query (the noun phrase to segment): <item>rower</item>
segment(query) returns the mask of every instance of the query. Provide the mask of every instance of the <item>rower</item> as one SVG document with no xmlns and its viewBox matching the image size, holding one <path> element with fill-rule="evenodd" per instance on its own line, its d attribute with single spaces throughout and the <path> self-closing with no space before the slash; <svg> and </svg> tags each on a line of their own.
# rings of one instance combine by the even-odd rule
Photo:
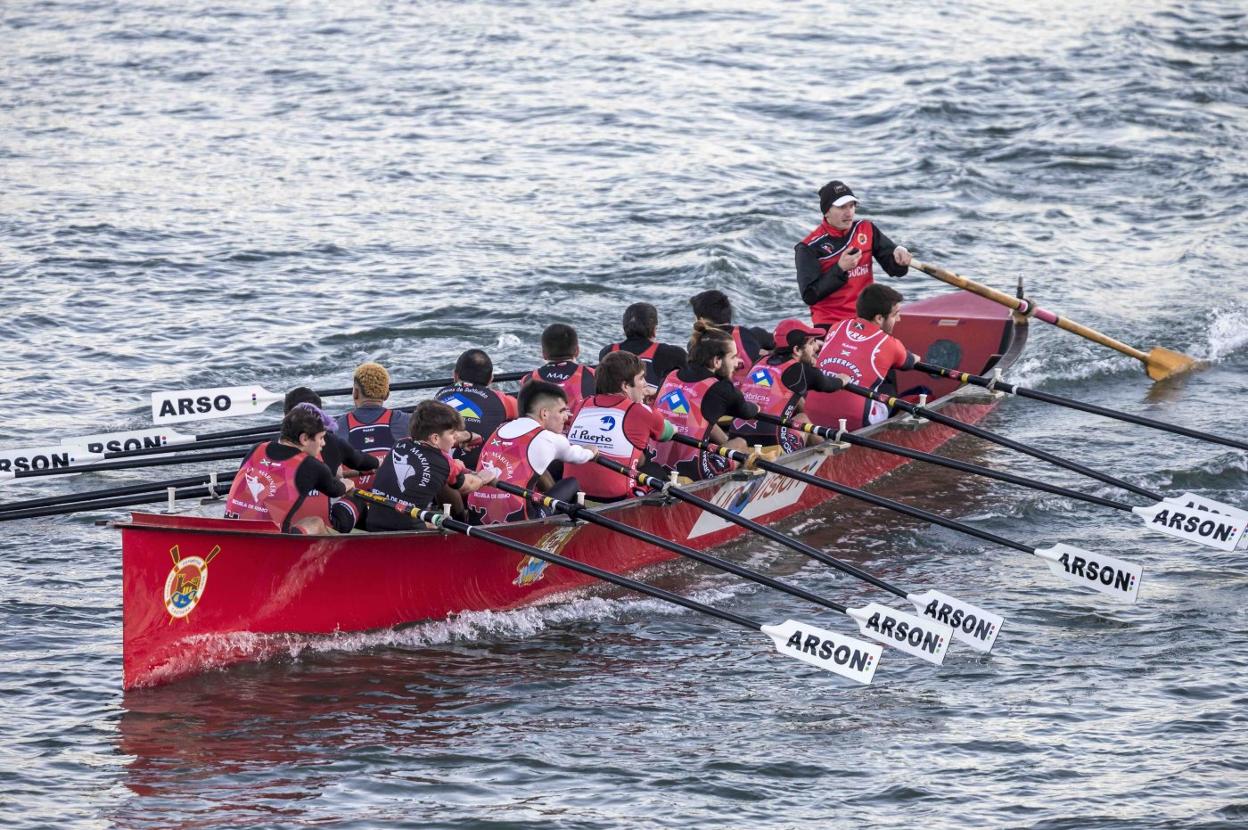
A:
<svg viewBox="0 0 1248 830">
<path fill-rule="evenodd" d="M 399 438 L 408 434 L 408 414 L 402 410 L 387 408 L 384 404 L 389 395 L 390 379 L 388 371 L 380 364 L 368 362 L 357 367 L 353 375 L 352 394 L 355 409 L 338 417 L 339 432 L 352 447 L 383 460 Z M 357 479 L 356 486 L 363 490 L 371 489 L 374 474 L 364 474 Z"/>
<path fill-rule="evenodd" d="M 523 385 L 539 380 L 557 385 L 564 390 L 570 411 L 574 413 L 583 399 L 593 394 L 595 388 L 592 368 L 576 361 L 579 354 L 579 344 L 576 330 L 569 324 L 555 323 L 548 326 L 542 333 L 541 342 L 543 357 L 547 362 L 520 381 Z"/>
<path fill-rule="evenodd" d="M 826 375 L 845 375 L 856 384 L 876 390 L 889 391 L 895 389 L 895 369 L 910 369 L 919 359 L 891 334 L 901 317 L 902 294 L 880 283 L 866 287 L 857 298 L 857 318 L 838 322 L 832 327 L 816 360 L 817 368 Z M 834 427 L 842 417 L 851 431 L 886 419 L 890 413 L 883 404 L 843 390 L 829 394 L 813 392 L 807 395 L 806 414 L 812 423 Z"/>
<path fill-rule="evenodd" d="M 518 399 L 521 418 L 501 424 L 486 442 L 480 456 L 479 469 L 483 472 L 497 469 L 499 479 L 522 487 L 540 490 L 562 500 L 573 500 L 579 486 L 576 478 L 564 478 L 556 484 L 549 470 L 554 462 L 587 463 L 597 456 L 598 450 L 572 445 L 563 434 L 570 416 L 567 395 L 560 386 L 535 379 L 521 389 Z M 545 510 L 520 497 L 487 487 L 469 496 L 469 513 L 477 524 L 492 524 L 540 517 L 546 514 Z"/>
<path fill-rule="evenodd" d="M 906 274 L 913 257 L 907 249 L 894 243 L 870 220 L 856 218 L 857 199 L 850 188 L 841 181 L 832 180 L 819 190 L 820 206 L 824 221 L 795 246 L 795 261 L 800 297 L 811 309 L 812 323 L 825 330 L 842 319 L 853 319 L 859 294 L 873 282 L 873 259 L 891 276 L 900 277 Z"/>
<path fill-rule="evenodd" d="M 324 446 L 329 416 L 310 404 L 300 403 L 283 418 L 279 440 L 261 442 L 252 449 L 241 465 L 233 481 L 225 506 L 225 519 L 268 520 L 284 533 L 322 534 L 334 531 L 349 532 L 354 515 L 351 511 L 336 509 L 331 512 L 330 499 L 339 499 L 352 489 L 352 484 L 336 477 L 319 458 Z"/>
<path fill-rule="evenodd" d="M 815 366 L 816 358 L 822 346 L 823 331 L 795 319 L 786 319 L 777 326 L 773 337 L 778 349 L 756 364 L 739 387 L 746 400 L 758 405 L 762 413 L 800 423 L 809 422 L 804 411 L 804 400 L 808 391 L 830 393 L 842 389 L 845 376 L 826 375 Z M 808 438 L 820 439 L 807 433 L 763 421 L 737 419 L 728 434 L 744 439 L 747 444 L 778 445 L 785 452 L 792 452 L 804 446 Z"/>
<path fill-rule="evenodd" d="M 658 317 L 656 308 L 649 303 L 639 302 L 628 306 L 623 315 L 623 329 L 626 340 L 603 347 L 598 358 L 603 359 L 610 353 L 622 351 L 637 355 L 644 364 L 647 384 L 650 388 L 649 397 L 651 401 L 669 372 L 684 368 L 687 364 L 686 350 L 678 346 L 660 343 L 655 339 L 657 335 Z"/>
<path fill-rule="evenodd" d="M 742 382 L 750 369 L 759 358 L 774 347 L 771 333 L 762 328 L 741 326 L 732 324 L 733 311 L 730 301 L 723 292 L 716 290 L 707 290 L 692 297 L 689 301 L 694 313 L 695 317 L 728 333 L 734 342 L 737 355 L 741 360 L 740 367 L 731 377 L 734 383 Z"/>
<path fill-rule="evenodd" d="M 670 441 L 676 432 L 675 427 L 643 402 L 648 390 L 645 366 L 639 357 L 627 351 L 615 351 L 604 356 L 596 370 L 596 394 L 586 399 L 575 419 L 568 436 L 572 444 L 599 450 L 600 454 L 623 465 L 665 479 L 669 472 L 652 461 L 653 452 L 646 452 L 650 441 Z M 567 474 L 575 476 L 585 496 L 599 502 L 612 502 L 643 494 L 630 480 L 596 463 L 567 465 Z"/>
<path fill-rule="evenodd" d="M 696 439 L 705 439 L 736 449 L 745 449 L 746 443 L 740 438 L 730 439 L 716 423 L 722 416 L 753 419 L 759 411 L 756 405 L 747 401 L 730 379 L 741 363 L 734 338 L 714 325 L 700 319 L 695 324 L 689 350 L 689 366 L 669 375 L 659 391 L 656 401 L 657 412 L 672 423 L 678 432 Z M 691 480 L 711 478 L 726 471 L 731 463 L 716 454 L 700 453 L 697 449 L 674 443 L 664 443 L 655 447 L 655 461 Z"/>
<path fill-rule="evenodd" d="M 439 401 L 426 399 L 417 405 L 411 417 L 409 436 L 398 440 L 391 449 L 377 474 L 373 490 L 421 508 L 450 503 L 453 516 L 465 517 L 463 497 L 494 481 L 497 474 L 478 474 L 467 471 L 462 462 L 450 456 L 465 425 L 457 410 Z M 408 515 L 392 509 L 370 509 L 366 517 L 366 529 L 371 531 L 409 530 L 418 526 Z"/>
<path fill-rule="evenodd" d="M 376 456 L 364 453 L 353 447 L 339 435 L 337 420 L 329 419 L 326 424 L 327 428 L 324 445 L 320 458 L 336 477 L 358 479 L 361 473 L 372 475 L 382 463 Z M 344 532 L 364 524 L 363 517 L 368 507 L 367 503 L 357 501 L 351 497 L 332 501 L 331 513 L 345 511 L 350 514 L 349 518 L 345 515 L 334 520 L 334 527 Z M 284 406 L 287 413 L 297 404 L 306 403 L 322 410 L 322 399 L 313 389 L 302 386 L 290 390 L 285 397 Z"/>
<path fill-rule="evenodd" d="M 465 351 L 459 356 L 452 374 L 453 384 L 438 391 L 434 397 L 456 410 L 464 420 L 466 435 L 461 435 L 452 456 L 458 459 L 470 470 L 476 470 L 482 444 L 500 424 L 518 417 L 517 401 L 514 396 L 489 388 L 494 372 L 491 358 L 484 350 L 474 348 Z"/>
</svg>

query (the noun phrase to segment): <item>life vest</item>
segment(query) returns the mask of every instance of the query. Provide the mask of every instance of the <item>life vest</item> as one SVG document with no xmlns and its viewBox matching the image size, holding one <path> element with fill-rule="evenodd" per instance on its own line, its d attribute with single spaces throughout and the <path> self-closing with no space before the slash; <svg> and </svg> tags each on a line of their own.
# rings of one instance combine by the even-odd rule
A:
<svg viewBox="0 0 1248 830">
<path fill-rule="evenodd" d="M 826 274 L 839 260 L 841 254 L 849 247 L 858 248 L 862 253 L 859 264 L 848 273 L 846 283 L 841 287 L 811 306 L 812 321 L 816 324 L 827 324 L 856 317 L 856 301 L 862 290 L 873 282 L 873 248 L 875 228 L 869 220 L 862 219 L 854 222 L 844 235 L 831 228 L 824 222 L 803 240 L 802 244 L 812 247 L 818 256 L 821 273 Z"/>
<path fill-rule="evenodd" d="M 378 458 L 379 462 L 383 462 L 395 444 L 396 440 L 390 425 L 394 410 L 385 409 L 380 417 L 372 423 L 364 423 L 357 418 L 353 412 L 346 415 L 347 434 L 346 440 L 355 449 Z M 360 472 L 354 483 L 357 490 L 371 490 L 376 477 L 376 471 Z"/>
<path fill-rule="evenodd" d="M 571 427 L 568 437 L 570 443 L 599 450 L 599 455 L 634 470 L 645 459 L 645 445 L 638 446 L 629 439 L 625 431 L 626 417 L 633 407 L 641 405 L 625 398 L 619 406 L 597 405 L 598 395 L 587 398 Z M 568 464 L 565 468 L 564 478 L 575 476 L 583 492 L 590 498 L 614 499 L 632 495 L 632 487 L 629 479 L 594 462 L 580 464 Z"/>
<path fill-rule="evenodd" d="M 791 418 L 795 414 L 801 395 L 783 383 L 783 376 L 788 369 L 798 363 L 797 359 L 791 359 L 781 364 L 774 365 L 762 360 L 754 366 L 740 388 L 746 400 L 757 405 L 762 413 L 786 419 Z M 732 430 L 753 443 L 778 444 L 786 453 L 805 446 L 798 434 L 789 428 L 755 420 L 734 419 Z"/>
<path fill-rule="evenodd" d="M 656 398 L 656 405 L 660 413 L 674 426 L 678 433 L 697 439 L 705 439 L 714 425 L 703 416 L 701 404 L 705 395 L 721 378 L 713 377 L 695 382 L 680 381 L 677 373 L 671 373 L 665 381 Z M 720 456 L 703 453 L 699 450 L 673 441 L 654 443 L 655 461 L 695 480 L 714 477 L 727 469 L 727 461 Z"/>
<path fill-rule="evenodd" d="M 660 380 L 654 374 L 653 360 L 660 344 L 656 341 L 652 341 L 648 347 L 635 355 L 643 362 L 645 373 L 645 378 L 648 383 L 653 386 L 657 386 Z M 616 352 L 621 351 L 622 343 L 613 343 L 609 348 L 610 352 Z"/>
<path fill-rule="evenodd" d="M 316 491 L 301 495 L 294 480 L 298 469 L 308 455 L 300 451 L 286 461 L 276 461 L 268 458 L 266 450 L 271 442 L 264 442 L 253 448 L 234 478 L 225 506 L 225 517 L 235 519 L 270 521 L 282 532 L 287 532 L 293 524 L 306 517 L 313 515 L 329 523 L 330 498 Z"/>
<path fill-rule="evenodd" d="M 452 455 L 471 470 L 477 469 L 482 446 L 497 427 L 510 418 L 502 394 L 488 387 L 464 383 L 459 383 L 443 388 L 434 397 L 456 410 L 464 420 L 465 429 L 483 437 L 483 444 L 467 449 L 455 448 Z"/>
<path fill-rule="evenodd" d="M 907 352 L 902 344 L 872 323 L 855 318 L 843 320 L 832 326 L 815 364 L 826 375 L 846 374 L 856 384 L 875 391 L 883 384 L 890 370 L 904 363 Z M 811 391 L 806 395 L 805 413 L 814 424 L 837 428 L 839 419 L 845 419 L 850 431 L 887 419 L 889 409 L 883 404 L 847 391 L 828 393 Z"/>
<path fill-rule="evenodd" d="M 535 424 L 532 429 L 513 438 L 501 438 L 496 430 L 482 447 L 479 462 L 479 469 L 497 468 L 500 472 L 499 479 L 526 488 L 532 487 L 538 477 L 529 460 L 529 447 L 543 429 L 540 424 Z M 529 502 L 525 499 L 487 486 L 470 494 L 468 502 L 471 513 L 479 519 L 479 524 L 495 524 L 529 518 Z"/>
<path fill-rule="evenodd" d="M 742 362 L 742 366 L 732 374 L 731 380 L 739 389 L 748 377 L 752 368 L 753 362 L 745 347 L 740 333 L 741 327 L 735 325 L 731 327 L 731 335 L 733 339 L 738 356 Z"/>
<path fill-rule="evenodd" d="M 570 412 L 575 413 L 586 396 L 583 390 L 587 368 L 584 364 L 572 364 L 568 361 L 560 364 L 547 364 L 532 372 L 522 380 L 522 384 L 537 380 L 548 382 L 560 386 L 564 391 L 567 397 L 567 402 Z M 568 364 L 575 365 L 575 369 L 570 374 L 557 368 Z"/>
</svg>

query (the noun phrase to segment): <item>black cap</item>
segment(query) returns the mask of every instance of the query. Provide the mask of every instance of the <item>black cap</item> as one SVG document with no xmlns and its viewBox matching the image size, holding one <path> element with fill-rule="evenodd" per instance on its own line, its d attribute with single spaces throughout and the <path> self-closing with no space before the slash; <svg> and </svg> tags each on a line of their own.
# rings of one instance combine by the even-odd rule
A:
<svg viewBox="0 0 1248 830">
<path fill-rule="evenodd" d="M 821 213 L 826 213 L 828 209 L 834 205 L 841 206 L 850 201 L 858 202 L 852 191 L 847 185 L 837 179 L 829 182 L 819 190 Z"/>
</svg>

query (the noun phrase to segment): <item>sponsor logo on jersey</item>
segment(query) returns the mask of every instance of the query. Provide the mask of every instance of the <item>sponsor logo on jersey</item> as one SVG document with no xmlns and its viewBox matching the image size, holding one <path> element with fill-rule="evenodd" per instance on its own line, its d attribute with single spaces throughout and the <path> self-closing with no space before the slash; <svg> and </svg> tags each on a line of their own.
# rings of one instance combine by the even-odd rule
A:
<svg viewBox="0 0 1248 830">
<path fill-rule="evenodd" d="M 442 399 L 442 402 L 448 405 L 454 409 L 464 418 L 469 418 L 480 421 L 484 415 L 482 409 L 466 398 L 458 394 L 453 393 Z"/>
<path fill-rule="evenodd" d="M 774 383 L 774 379 L 771 371 L 766 368 L 760 367 L 754 369 L 749 376 L 749 380 L 756 385 L 766 387 L 771 387 Z"/>
<path fill-rule="evenodd" d="M 660 406 L 665 409 L 675 414 L 686 415 L 690 413 L 690 406 L 687 399 L 681 390 L 677 389 L 665 395 L 660 400 Z"/>
</svg>

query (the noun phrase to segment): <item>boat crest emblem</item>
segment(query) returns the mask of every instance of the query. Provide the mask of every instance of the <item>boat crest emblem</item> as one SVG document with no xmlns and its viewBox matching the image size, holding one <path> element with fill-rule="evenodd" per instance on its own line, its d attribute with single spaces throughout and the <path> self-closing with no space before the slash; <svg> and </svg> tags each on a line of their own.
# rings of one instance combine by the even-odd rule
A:
<svg viewBox="0 0 1248 830">
<path fill-rule="evenodd" d="M 539 539 L 533 546 L 552 553 L 560 553 L 579 529 L 581 525 L 573 525 L 569 524 L 552 529 Z M 531 556 L 525 556 L 517 566 L 517 577 L 513 580 L 513 584 L 519 587 L 530 585 L 542 579 L 549 563 L 544 560 Z"/>
<path fill-rule="evenodd" d="M 203 597 L 207 582 L 208 566 L 221 551 L 220 546 L 215 546 L 205 557 L 191 556 L 181 557 L 179 546 L 175 545 L 169 550 L 174 563 L 166 580 L 163 594 L 165 607 L 172 619 L 186 619 Z"/>
</svg>

